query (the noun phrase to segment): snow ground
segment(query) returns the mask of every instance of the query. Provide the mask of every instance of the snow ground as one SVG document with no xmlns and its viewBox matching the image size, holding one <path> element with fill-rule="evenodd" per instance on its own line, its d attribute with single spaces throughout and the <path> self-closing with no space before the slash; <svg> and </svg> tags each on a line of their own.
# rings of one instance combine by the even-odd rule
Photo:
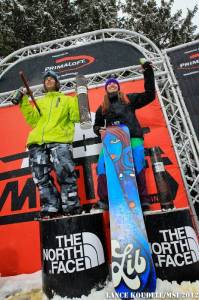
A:
<svg viewBox="0 0 199 300">
<path fill-rule="evenodd" d="M 32 274 L 27 274 L 15 276 L 7 277 L 0 277 L 0 300 L 41 300 L 45 300 L 46 296 L 42 296 L 41 285 L 42 287 L 41 271 L 37 272 Z M 150 298 L 159 300 L 160 299 L 178 299 L 195 300 L 199 300 L 199 281 L 192 283 L 188 282 L 184 282 L 180 284 L 173 282 L 172 283 L 158 279 L 157 282 L 157 292 Z M 81 300 L 103 300 L 112 299 L 117 300 L 119 299 L 113 291 L 113 287 L 110 281 L 105 288 L 99 291 L 92 290 L 91 293 L 88 297 L 82 295 Z M 62 298 L 58 296 L 54 296 L 53 300 L 70 300 L 66 297 Z M 80 298 L 74 298 L 71 300 L 79 300 Z M 150 299 L 149 295 L 148 297 L 143 298 L 146 299 Z"/>
</svg>

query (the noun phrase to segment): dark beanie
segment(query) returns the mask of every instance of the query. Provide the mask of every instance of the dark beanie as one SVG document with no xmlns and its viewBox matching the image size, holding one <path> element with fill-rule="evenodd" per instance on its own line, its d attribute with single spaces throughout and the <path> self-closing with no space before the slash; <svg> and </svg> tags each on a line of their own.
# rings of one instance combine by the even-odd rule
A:
<svg viewBox="0 0 199 300">
<path fill-rule="evenodd" d="M 59 82 L 58 76 L 57 73 L 53 72 L 55 71 L 50 70 L 46 72 L 45 73 L 43 77 L 44 82 L 45 81 L 47 77 L 51 77 L 55 79 L 55 81 Z"/>
<path fill-rule="evenodd" d="M 59 79 L 57 73 L 56 73 L 53 71 L 50 70 L 46 72 L 45 73 L 43 77 L 44 91 L 44 92 L 48 92 L 47 91 L 45 84 L 45 81 L 47 77 L 51 77 L 54 78 L 55 82 L 56 82 L 55 86 L 55 90 L 58 91 L 59 91 L 60 87 L 60 84 Z"/>
<path fill-rule="evenodd" d="M 117 84 L 118 88 L 118 90 L 120 90 L 120 86 L 118 81 L 114 78 L 110 78 L 106 81 L 105 85 L 105 89 L 107 93 L 107 86 L 111 83 L 113 83 Z"/>
</svg>

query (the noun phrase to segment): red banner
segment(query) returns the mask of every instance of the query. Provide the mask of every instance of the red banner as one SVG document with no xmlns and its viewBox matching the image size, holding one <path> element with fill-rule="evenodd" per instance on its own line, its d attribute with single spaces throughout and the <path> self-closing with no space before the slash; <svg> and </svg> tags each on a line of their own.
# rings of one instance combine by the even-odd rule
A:
<svg viewBox="0 0 199 300">
<path fill-rule="evenodd" d="M 0 267 L 0 272 L 3 276 L 24 273 L 31 273 L 40 269 L 40 255 L 39 232 L 38 222 L 34 220 L 40 208 L 39 199 L 39 194 L 33 182 L 28 164 L 28 156 L 25 145 L 28 133 L 30 129 L 18 108 L 14 107 L 0 108 L 1 122 L 0 132 L 1 136 L 0 157 Z M 144 134 L 147 166 L 147 181 L 148 191 L 150 195 L 156 195 L 157 191 L 149 155 L 146 149 L 156 146 L 160 148 L 164 160 L 165 168 L 176 190 L 175 195 L 174 204 L 176 208 L 188 207 L 187 197 L 177 161 L 161 108 L 157 99 L 152 103 L 137 111 L 137 116 L 144 130 Z M 79 149 L 84 146 L 87 140 L 83 141 L 79 139 L 74 142 L 74 150 L 77 154 L 75 158 L 78 183 L 79 195 L 82 203 L 86 204 L 97 201 L 96 184 L 96 165 L 99 152 L 101 146 L 93 132 L 93 136 L 89 138 L 89 144 L 83 155 L 78 154 Z M 90 110 L 94 113 L 103 99 L 104 93 L 104 88 L 96 88 L 89 91 Z M 141 92 L 144 90 L 143 81 L 130 82 L 121 84 L 122 91 L 126 93 Z M 151 206 L 153 210 L 160 209 L 160 204 L 156 203 Z M 97 151 L 89 150 L 96 146 Z"/>
</svg>

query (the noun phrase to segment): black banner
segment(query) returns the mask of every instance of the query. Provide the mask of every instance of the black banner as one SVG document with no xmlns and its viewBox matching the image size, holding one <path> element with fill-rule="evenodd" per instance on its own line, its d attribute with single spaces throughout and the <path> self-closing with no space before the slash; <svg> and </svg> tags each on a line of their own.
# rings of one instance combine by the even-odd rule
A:
<svg viewBox="0 0 199 300">
<path fill-rule="evenodd" d="M 199 246 L 197 237 L 193 225 L 189 209 L 178 209 L 167 212 L 160 212 L 155 214 L 147 215 L 145 221 L 146 227 L 155 265 L 157 277 L 163 280 L 174 281 L 180 283 L 183 281 L 189 281 L 193 282 L 199 279 Z"/>
<path fill-rule="evenodd" d="M 44 72 L 48 70 L 52 70 L 58 73 L 60 79 L 64 79 L 76 76 L 77 72 L 83 75 L 105 71 L 113 69 L 121 68 L 139 64 L 139 58 L 143 57 L 143 54 L 134 47 L 127 43 L 114 41 L 101 41 L 98 42 L 73 48 L 46 54 L 27 58 L 13 65 L 0 79 L 0 89 L 1 93 L 19 88 L 22 84 L 18 75 L 21 70 L 24 72 L 29 81 L 30 86 L 41 84 Z"/>
<path fill-rule="evenodd" d="M 199 42 L 197 43 L 193 43 L 193 45 L 182 45 L 182 48 L 168 50 L 168 54 L 170 58 L 171 63 L 173 67 L 174 73 L 179 83 L 179 86 L 181 90 L 184 100 L 195 130 L 197 136 L 199 139 L 199 80 L 198 82 L 199 76 Z"/>
</svg>

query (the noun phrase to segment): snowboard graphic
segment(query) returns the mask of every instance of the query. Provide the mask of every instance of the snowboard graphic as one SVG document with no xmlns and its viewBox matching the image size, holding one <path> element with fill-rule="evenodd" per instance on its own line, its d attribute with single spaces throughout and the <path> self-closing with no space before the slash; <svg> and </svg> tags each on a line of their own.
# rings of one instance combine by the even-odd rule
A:
<svg viewBox="0 0 199 300">
<path fill-rule="evenodd" d="M 112 263 L 112 279 L 116 292 L 121 294 L 128 293 L 129 297 L 134 298 L 134 293 L 143 292 L 154 292 L 156 288 L 156 276 L 151 254 L 146 233 L 144 221 L 138 193 L 131 147 L 130 144 L 130 137 L 128 128 L 125 125 L 109 126 L 103 138 L 104 157 L 105 161 L 108 190 L 110 221 L 111 239 Z"/>
</svg>

